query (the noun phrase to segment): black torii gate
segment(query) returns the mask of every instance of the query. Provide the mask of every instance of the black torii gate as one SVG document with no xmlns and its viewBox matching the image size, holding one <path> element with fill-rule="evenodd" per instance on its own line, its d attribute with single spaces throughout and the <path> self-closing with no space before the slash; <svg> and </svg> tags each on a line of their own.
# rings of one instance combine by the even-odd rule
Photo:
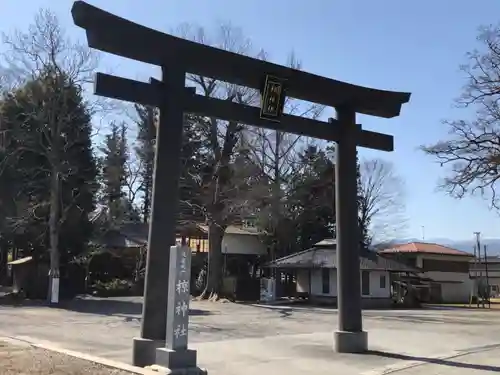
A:
<svg viewBox="0 0 500 375">
<path fill-rule="evenodd" d="M 146 83 L 98 73 L 95 82 L 95 94 L 117 99 L 159 107 L 160 119 L 157 132 L 152 212 L 149 231 L 146 276 L 140 338 L 134 339 L 133 363 L 142 367 L 156 362 L 156 349 L 164 345 L 167 330 L 166 323 L 168 294 L 166 285 L 169 278 L 169 248 L 175 241 L 175 225 L 178 201 L 178 182 L 180 171 L 180 153 L 184 113 L 194 113 L 336 142 L 336 191 L 338 310 L 338 329 L 335 333 L 335 350 L 342 352 L 362 352 L 367 350 L 367 334 L 362 329 L 357 199 L 356 146 L 393 152 L 393 136 L 364 130 L 356 122 L 356 113 L 388 118 L 399 116 L 402 105 L 410 100 L 410 93 L 384 91 L 353 85 L 207 46 L 153 30 L 121 18 L 81 1 L 75 1 L 72 10 L 74 23 L 85 29 L 89 46 L 102 51 L 162 67 L 162 80 Z M 192 88 L 185 87 L 186 72 L 261 90 L 263 98 L 261 108 L 254 107 L 197 95 Z M 337 117 L 326 122 L 281 113 L 284 95 L 336 108 Z"/>
</svg>

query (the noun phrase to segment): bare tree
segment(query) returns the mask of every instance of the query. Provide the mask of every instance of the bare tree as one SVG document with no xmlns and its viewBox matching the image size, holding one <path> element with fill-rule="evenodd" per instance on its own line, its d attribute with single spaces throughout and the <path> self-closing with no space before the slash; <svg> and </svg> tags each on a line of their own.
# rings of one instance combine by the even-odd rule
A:
<svg viewBox="0 0 500 375">
<path fill-rule="evenodd" d="M 135 163 L 134 173 L 129 174 L 134 176 L 133 185 L 136 185 L 136 188 L 129 187 L 130 191 L 134 190 L 133 199 L 134 203 L 136 197 L 141 196 L 142 203 L 140 209 L 143 222 L 147 223 L 150 215 L 151 197 L 153 185 L 153 177 L 156 131 L 156 123 L 158 120 L 158 112 L 156 107 L 136 105 L 133 120 L 137 126 L 138 131 L 136 141 L 133 148 L 134 152 Z"/>
<path fill-rule="evenodd" d="M 268 198 L 269 205 L 268 210 L 264 210 L 265 219 L 267 229 L 274 233 L 274 237 L 279 237 L 278 232 L 279 223 L 281 223 L 284 192 L 290 177 L 296 170 L 300 152 L 302 151 L 305 144 L 312 143 L 309 139 L 294 134 L 262 128 L 249 127 L 246 131 L 243 139 L 248 147 L 252 161 L 257 164 L 259 168 L 271 185 Z M 284 112 L 290 114 L 316 119 L 323 113 L 324 106 L 287 97 L 285 101 Z M 301 70 L 302 64 L 293 52 L 288 57 L 287 66 L 294 69 Z M 276 240 L 271 248 L 271 259 L 275 259 L 276 247 L 280 245 Z"/>
<path fill-rule="evenodd" d="M 448 168 L 448 175 L 440 182 L 439 187 L 447 193 L 456 198 L 461 198 L 468 194 L 478 194 L 483 197 L 491 200 L 491 205 L 498 209 L 498 198 L 496 194 L 497 184 L 500 177 L 499 169 L 500 159 L 500 109 L 499 105 L 500 95 L 500 27 L 482 27 L 477 39 L 481 44 L 481 48 L 467 54 L 468 62 L 460 68 L 467 76 L 467 81 L 463 87 L 462 94 L 456 101 L 457 107 L 475 109 L 475 116 L 470 120 L 460 119 L 444 121 L 449 130 L 449 139 L 439 141 L 434 144 L 420 147 L 427 154 L 433 156 L 440 165 Z"/>
<path fill-rule="evenodd" d="M 204 166 L 202 176 L 192 176 L 198 183 L 202 203 L 196 208 L 203 212 L 208 225 L 209 249 L 209 261 L 207 282 L 201 298 L 218 299 L 221 291 L 222 281 L 222 241 L 226 228 L 237 218 L 243 216 L 251 206 L 245 193 L 251 190 L 256 182 L 256 171 L 248 161 L 238 157 L 237 152 L 241 144 L 241 135 L 244 128 L 242 123 L 221 121 L 213 117 L 202 117 L 197 120 L 200 127 L 201 137 L 207 141 L 208 157 L 208 164 Z M 233 52 L 245 55 L 250 55 L 260 58 L 265 58 L 264 51 L 255 52 L 249 39 L 245 38 L 241 30 L 227 23 L 219 27 L 213 39 L 209 37 L 202 27 L 195 27 L 185 24 L 181 26 L 178 33 L 185 38 Z M 260 99 L 260 93 L 256 90 L 198 75 L 188 75 L 188 81 L 196 87 L 198 93 L 223 100 L 249 105 L 257 105 Z M 189 205 L 193 202 L 183 202 Z"/>
<path fill-rule="evenodd" d="M 146 268 L 146 264 L 147 246 L 141 246 L 137 255 L 136 256 L 135 260 L 134 277 L 134 283 L 138 283 L 142 280 L 144 280 L 145 272 Z"/>
<path fill-rule="evenodd" d="M 47 161 L 49 166 L 46 172 L 50 177 L 50 198 L 48 202 L 41 202 L 30 209 L 31 215 L 36 215 L 38 210 L 44 207 L 49 207 L 50 267 L 50 285 L 59 277 L 59 238 L 61 226 L 73 205 L 63 206 L 63 193 L 62 181 L 80 171 L 69 170 L 64 163 L 64 155 L 75 143 L 82 142 L 78 137 L 70 140 L 66 136 L 67 129 L 81 113 L 72 113 L 75 107 L 69 102 L 75 98 L 70 96 L 71 87 L 80 90 L 89 81 L 98 61 L 97 56 L 86 47 L 67 38 L 56 16 L 48 10 L 40 10 L 28 31 L 17 31 L 11 35 L 3 35 L 3 40 L 8 50 L 0 58 L 0 72 L 9 90 L 17 90 L 27 84 L 31 85 L 31 94 L 26 97 L 33 112 L 24 114 L 26 121 L 34 121 L 45 125 L 39 128 L 37 137 L 16 140 L 20 147 L 4 161 L 10 162 L 24 152 L 37 153 Z M 88 115 L 102 107 L 97 101 L 87 107 Z M 58 289 L 53 296 L 49 286 L 49 300 L 58 301 Z M 16 134 L 7 134 L 11 139 Z M 44 80 L 44 84 L 38 84 L 39 80 Z"/>
<path fill-rule="evenodd" d="M 126 170 L 126 175 L 125 186 L 127 194 L 127 199 L 132 204 L 136 204 L 137 197 L 143 187 L 143 182 L 141 179 L 141 173 L 143 162 L 137 158 L 131 159 L 130 157 L 126 162 L 125 166 Z"/>
<path fill-rule="evenodd" d="M 84 45 L 67 38 L 55 14 L 46 9 L 41 9 L 35 17 L 34 23 L 30 25 L 27 31 L 16 30 L 12 35 L 2 34 L 3 42 L 7 47 L 7 52 L 2 55 L 2 75 L 10 88 L 17 87 L 23 84 L 28 80 L 36 80 L 41 73 L 54 68 L 65 74 L 70 80 L 81 85 L 91 82 L 92 75 L 98 62 L 98 55 L 94 54 L 89 48 Z"/>
<path fill-rule="evenodd" d="M 394 166 L 389 162 L 379 159 L 373 159 L 371 160 L 363 160 L 360 164 L 360 184 L 359 188 L 360 192 L 359 207 L 360 226 L 369 230 L 371 238 L 377 240 L 378 242 L 393 239 L 396 234 L 400 234 L 404 230 L 407 223 L 405 215 L 404 181 L 395 173 Z"/>
</svg>

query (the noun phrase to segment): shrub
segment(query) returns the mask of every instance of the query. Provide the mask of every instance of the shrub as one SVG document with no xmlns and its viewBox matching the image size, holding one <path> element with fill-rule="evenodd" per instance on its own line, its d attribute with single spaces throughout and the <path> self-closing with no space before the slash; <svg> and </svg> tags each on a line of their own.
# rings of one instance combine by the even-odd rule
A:
<svg viewBox="0 0 500 375">
<path fill-rule="evenodd" d="M 107 282 L 100 281 L 96 281 L 93 286 L 93 294 L 106 297 L 113 296 L 125 296 L 134 294 L 134 285 L 132 281 L 121 279 L 115 278 Z"/>
</svg>

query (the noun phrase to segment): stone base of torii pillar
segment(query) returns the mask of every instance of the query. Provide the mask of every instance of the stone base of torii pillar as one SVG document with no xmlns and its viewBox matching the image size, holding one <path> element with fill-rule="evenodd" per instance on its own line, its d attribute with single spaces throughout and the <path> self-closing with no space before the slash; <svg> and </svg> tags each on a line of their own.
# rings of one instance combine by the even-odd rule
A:
<svg viewBox="0 0 500 375">
<path fill-rule="evenodd" d="M 208 371 L 206 369 L 202 369 L 197 367 L 190 368 L 176 369 L 173 370 L 159 365 L 153 365 L 145 367 L 145 369 L 157 372 L 160 375 L 208 375 Z"/>
<path fill-rule="evenodd" d="M 368 349 L 368 337 L 367 332 L 363 331 L 358 332 L 338 331 L 334 331 L 334 348 L 335 352 L 340 353 L 365 353 Z"/>
<path fill-rule="evenodd" d="M 178 350 L 174 350 L 166 348 L 158 348 L 156 351 L 156 364 L 157 368 L 162 368 L 166 374 L 181 375 L 204 375 L 208 374 L 207 370 L 199 368 L 197 365 L 197 355 L 196 350 L 188 349 Z"/>
<path fill-rule="evenodd" d="M 134 366 L 143 367 L 150 365 L 155 363 L 156 359 L 156 349 L 159 348 L 165 347 L 165 340 L 152 340 L 139 337 L 133 337 L 133 357 L 132 362 Z"/>
</svg>

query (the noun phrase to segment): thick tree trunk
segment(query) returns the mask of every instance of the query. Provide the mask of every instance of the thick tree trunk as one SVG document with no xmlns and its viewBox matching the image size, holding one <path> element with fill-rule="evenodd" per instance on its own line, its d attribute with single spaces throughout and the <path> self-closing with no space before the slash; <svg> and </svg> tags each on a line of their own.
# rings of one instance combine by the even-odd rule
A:
<svg viewBox="0 0 500 375">
<path fill-rule="evenodd" d="M 4 240 L 4 239 L 0 237 L 0 285 L 4 285 L 8 282 L 7 278 L 8 248 L 8 242 Z"/>
<path fill-rule="evenodd" d="M 144 196 L 143 209 L 143 222 L 148 224 L 149 220 L 150 212 L 151 198 L 150 193 L 151 189 L 150 182 L 151 182 L 149 178 L 145 179 L 145 186 L 144 190 L 145 192 Z M 153 172 L 149 170 L 149 167 L 147 171 L 148 175 L 152 175 Z"/>
<path fill-rule="evenodd" d="M 138 255 L 137 255 L 135 268 L 134 275 L 134 282 L 136 285 L 141 281 L 142 277 L 142 270 L 144 269 L 145 265 L 146 251 L 147 251 L 145 247 L 141 248 Z"/>
<path fill-rule="evenodd" d="M 209 246 L 209 254 L 207 282 L 204 290 L 200 297 L 202 299 L 208 299 L 213 301 L 218 300 L 221 296 L 223 274 L 222 273 L 222 240 L 226 229 L 214 223 L 210 223 L 208 232 Z"/>
<path fill-rule="evenodd" d="M 56 304 L 59 302 L 59 264 L 60 260 L 59 247 L 59 230 L 60 196 L 60 185 L 59 176 L 57 168 L 53 168 L 51 178 L 50 204 L 49 227 L 50 253 L 50 263 L 48 293 L 48 302 Z"/>
</svg>

